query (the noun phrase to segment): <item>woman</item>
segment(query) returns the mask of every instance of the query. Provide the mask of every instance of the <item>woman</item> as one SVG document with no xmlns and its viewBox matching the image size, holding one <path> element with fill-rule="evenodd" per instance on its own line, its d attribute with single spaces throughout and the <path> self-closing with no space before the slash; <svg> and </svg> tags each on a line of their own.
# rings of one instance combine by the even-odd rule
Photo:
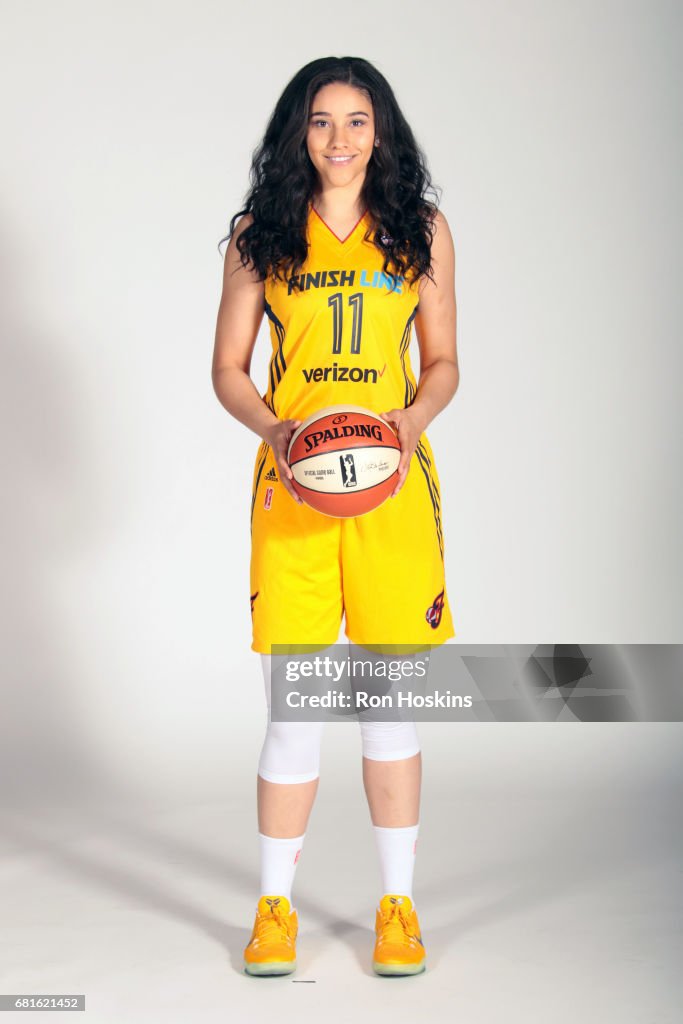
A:
<svg viewBox="0 0 683 1024">
<path fill-rule="evenodd" d="M 331 57 L 310 62 L 294 76 L 279 99 L 252 164 L 251 187 L 243 209 L 231 219 L 212 370 L 213 387 L 224 408 L 261 438 L 255 461 L 251 505 L 250 599 L 253 628 L 252 650 L 261 653 L 269 718 L 257 776 L 261 887 L 251 939 L 243 954 L 248 974 L 289 974 L 296 966 L 297 911 L 291 904 L 291 886 L 318 784 L 321 723 L 270 721 L 271 644 L 290 643 L 326 648 L 336 643 L 343 614 L 347 636 L 353 644 L 435 646 L 455 635 L 445 586 L 439 481 L 425 428 L 453 397 L 458 385 L 453 241 L 445 218 L 424 196 L 430 184 L 421 152 L 385 78 L 363 58 Z M 376 910 L 373 967 L 378 974 L 415 974 L 425 969 L 425 951 L 411 891 L 419 820 L 421 753 L 414 722 L 361 722 L 363 778 L 379 854 L 383 890 Z M 322 515 L 303 503 L 293 488 L 286 448 L 295 428 L 314 411 L 336 404 L 354 404 L 380 414 L 396 430 L 401 448 L 396 487 L 382 506 L 363 516 L 339 519 Z M 266 394 L 260 396 L 249 375 L 252 352 L 264 312 L 268 317 L 273 348 Z M 421 355 L 419 386 L 410 367 L 409 345 L 414 323 Z"/>
</svg>

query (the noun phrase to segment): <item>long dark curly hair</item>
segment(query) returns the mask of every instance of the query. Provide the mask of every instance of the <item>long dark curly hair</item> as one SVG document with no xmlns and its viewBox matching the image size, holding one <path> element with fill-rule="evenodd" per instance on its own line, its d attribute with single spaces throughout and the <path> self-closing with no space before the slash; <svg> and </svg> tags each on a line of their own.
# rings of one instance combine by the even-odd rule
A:
<svg viewBox="0 0 683 1024">
<path fill-rule="evenodd" d="M 424 157 L 385 77 L 369 62 L 361 57 L 320 57 L 301 68 L 284 89 L 269 120 L 263 140 L 253 153 L 250 174 L 250 187 L 244 199 L 244 207 L 231 218 L 228 235 L 218 244 L 231 238 L 238 218 L 250 212 L 254 221 L 240 233 L 236 244 L 242 264 L 256 270 L 261 280 L 297 275 L 307 257 L 306 226 L 309 206 L 318 183 L 318 173 L 310 159 L 306 142 L 309 117 L 315 95 L 325 85 L 340 82 L 364 91 L 372 101 L 376 133 L 380 139 L 367 166 L 361 194 L 362 205 L 372 215 L 364 239 L 371 239 L 384 257 L 383 270 L 389 277 L 402 276 L 416 281 L 425 274 L 433 279 L 430 254 L 436 205 L 425 197 L 429 191 L 436 197 Z"/>
</svg>

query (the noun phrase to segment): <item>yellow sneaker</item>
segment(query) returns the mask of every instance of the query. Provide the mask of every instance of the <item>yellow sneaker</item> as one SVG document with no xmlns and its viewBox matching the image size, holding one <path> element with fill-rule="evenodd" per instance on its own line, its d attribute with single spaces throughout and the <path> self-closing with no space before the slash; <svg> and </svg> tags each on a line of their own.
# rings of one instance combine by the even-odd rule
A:
<svg viewBox="0 0 683 1024">
<path fill-rule="evenodd" d="M 424 971 L 426 966 L 426 956 L 417 915 L 408 896 L 397 894 L 387 894 L 382 897 L 376 913 L 376 941 L 373 959 L 373 968 L 378 975 L 411 975 Z"/>
<path fill-rule="evenodd" d="M 258 901 L 255 921 L 250 939 L 244 951 L 244 968 L 247 973 L 253 975 L 276 975 L 292 973 L 296 968 L 296 956 L 295 941 L 298 929 L 297 911 L 291 909 L 289 900 L 285 896 L 263 895 Z"/>
</svg>

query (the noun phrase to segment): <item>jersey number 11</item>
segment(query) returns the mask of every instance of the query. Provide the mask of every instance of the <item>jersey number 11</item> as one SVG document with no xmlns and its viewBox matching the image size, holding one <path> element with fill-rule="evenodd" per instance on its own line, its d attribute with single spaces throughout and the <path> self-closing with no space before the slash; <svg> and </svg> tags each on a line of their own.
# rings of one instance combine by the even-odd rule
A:
<svg viewBox="0 0 683 1024">
<path fill-rule="evenodd" d="M 340 354 L 342 350 L 343 308 L 343 293 L 334 293 L 328 297 L 328 304 L 333 310 L 333 337 L 332 354 Z M 352 306 L 353 313 L 352 326 L 351 353 L 356 355 L 360 352 L 362 324 L 363 294 L 357 293 L 348 296 L 348 304 Z"/>
</svg>

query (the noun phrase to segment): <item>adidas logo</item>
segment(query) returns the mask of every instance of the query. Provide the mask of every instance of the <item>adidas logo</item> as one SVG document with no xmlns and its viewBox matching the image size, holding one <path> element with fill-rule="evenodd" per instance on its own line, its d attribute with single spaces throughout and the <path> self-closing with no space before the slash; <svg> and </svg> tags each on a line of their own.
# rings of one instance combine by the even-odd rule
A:
<svg viewBox="0 0 683 1024">
<path fill-rule="evenodd" d="M 279 482 L 274 467 L 272 467 L 265 476 L 264 479 Z"/>
</svg>

